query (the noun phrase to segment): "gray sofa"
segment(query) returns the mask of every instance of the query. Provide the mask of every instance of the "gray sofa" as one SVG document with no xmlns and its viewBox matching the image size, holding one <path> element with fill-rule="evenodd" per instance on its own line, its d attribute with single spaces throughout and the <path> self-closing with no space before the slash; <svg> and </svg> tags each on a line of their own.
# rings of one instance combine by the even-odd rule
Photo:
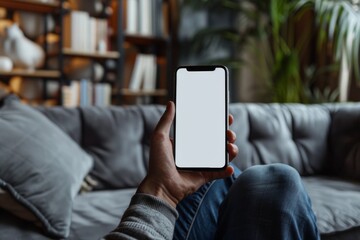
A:
<svg viewBox="0 0 360 240">
<path fill-rule="evenodd" d="M 322 239 L 360 239 L 360 104 L 314 105 L 286 104 L 231 104 L 230 111 L 235 116 L 235 122 L 231 128 L 236 132 L 239 155 L 233 162 L 241 169 L 245 169 L 253 165 L 280 162 L 291 165 L 298 170 L 311 197 Z M 86 107 L 69 109 L 58 107 L 37 109 L 73 139 L 93 160 L 93 166 L 89 174 L 97 183 L 92 191 L 79 194 L 73 199 L 72 213 L 68 239 L 98 239 L 116 227 L 136 188 L 145 175 L 148 166 L 149 142 L 152 131 L 165 107 L 152 105 L 150 106 L 113 107 L 108 108 Z M 0 210 L 0 239 L 50 239 L 49 235 L 40 227 L 35 227 L 34 224 L 16 217 L 8 211 Z M 61 203 L 56 207 L 62 208 Z"/>
</svg>

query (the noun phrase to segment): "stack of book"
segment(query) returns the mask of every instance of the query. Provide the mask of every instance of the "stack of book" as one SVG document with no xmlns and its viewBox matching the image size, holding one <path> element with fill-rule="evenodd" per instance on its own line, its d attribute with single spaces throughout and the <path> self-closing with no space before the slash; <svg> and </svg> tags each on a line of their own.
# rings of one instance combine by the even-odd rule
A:
<svg viewBox="0 0 360 240">
<path fill-rule="evenodd" d="M 106 83 L 93 83 L 87 79 L 83 79 L 79 81 L 71 81 L 70 85 L 66 85 L 62 87 L 63 101 L 63 106 L 67 107 L 88 106 L 92 105 L 99 106 L 109 106 L 111 103 L 111 88 L 110 84 Z"/>
<path fill-rule="evenodd" d="M 69 48 L 75 51 L 95 52 L 96 51 L 105 52 L 108 48 L 108 23 L 106 19 L 100 19 L 92 17 L 87 12 L 81 11 L 71 11 L 70 13 L 64 16 L 63 24 L 64 24 L 63 42 L 65 48 Z"/>
<path fill-rule="evenodd" d="M 163 3 L 163 0 L 126 0 L 126 25 L 125 30 L 127 34 L 131 34 L 149 36 L 167 36 L 166 25 L 167 9 L 167 5 Z"/>
<path fill-rule="evenodd" d="M 129 89 L 132 90 L 137 91 L 139 90 L 152 91 L 156 89 L 157 77 L 157 68 L 156 57 L 155 55 L 147 54 L 141 54 L 139 53 L 136 58 L 131 77 L 129 85 Z"/>
</svg>

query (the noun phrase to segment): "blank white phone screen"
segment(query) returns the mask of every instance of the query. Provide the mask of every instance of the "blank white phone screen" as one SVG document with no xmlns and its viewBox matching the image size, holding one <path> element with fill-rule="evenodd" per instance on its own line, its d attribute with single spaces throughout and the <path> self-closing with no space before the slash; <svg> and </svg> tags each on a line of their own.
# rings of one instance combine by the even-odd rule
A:
<svg viewBox="0 0 360 240">
<path fill-rule="evenodd" d="M 226 164 L 227 159 L 226 144 L 227 112 L 227 74 L 225 69 L 221 67 L 217 67 L 212 71 L 189 71 L 185 68 L 179 68 L 176 74 L 176 104 L 175 147 L 175 158 L 176 166 L 180 168 L 223 168 Z"/>
</svg>

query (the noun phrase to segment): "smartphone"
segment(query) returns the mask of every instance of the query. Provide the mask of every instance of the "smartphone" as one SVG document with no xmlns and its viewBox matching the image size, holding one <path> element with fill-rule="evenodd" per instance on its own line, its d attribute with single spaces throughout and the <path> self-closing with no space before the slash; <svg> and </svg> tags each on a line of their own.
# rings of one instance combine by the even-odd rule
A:
<svg viewBox="0 0 360 240">
<path fill-rule="evenodd" d="M 227 143 L 226 133 L 228 128 L 228 104 L 229 100 L 228 81 L 228 69 L 224 66 L 181 66 L 176 70 L 175 77 L 175 104 L 176 108 L 174 130 L 174 152 L 175 164 L 178 170 L 221 170 L 227 167 L 229 161 L 226 147 Z"/>
</svg>

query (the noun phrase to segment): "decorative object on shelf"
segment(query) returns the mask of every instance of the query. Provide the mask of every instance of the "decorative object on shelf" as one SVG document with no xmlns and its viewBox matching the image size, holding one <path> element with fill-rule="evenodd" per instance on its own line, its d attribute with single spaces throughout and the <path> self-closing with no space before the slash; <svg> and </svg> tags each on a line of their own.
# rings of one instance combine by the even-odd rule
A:
<svg viewBox="0 0 360 240">
<path fill-rule="evenodd" d="M 11 71 L 13 68 L 13 64 L 10 58 L 5 56 L 0 56 L 0 71 Z"/>
<path fill-rule="evenodd" d="M 13 61 L 14 67 L 30 69 L 40 68 L 43 65 L 45 56 L 43 49 L 35 43 L 26 38 L 23 33 L 20 29 L 17 24 L 14 24 L 6 28 L 6 37 L 4 41 L 4 51 L 5 55 L 9 57 Z"/>
<path fill-rule="evenodd" d="M 37 38 L 45 33 L 44 22 L 44 16 L 42 15 L 30 12 L 21 11 L 17 11 L 14 16 L 14 20 L 19 24 L 19 26 L 23 31 L 26 36 L 32 39 L 36 39 Z M 52 16 L 51 15 L 47 15 L 46 19 L 47 23 L 47 32 L 51 32 L 54 30 L 55 26 L 55 22 Z"/>
</svg>

